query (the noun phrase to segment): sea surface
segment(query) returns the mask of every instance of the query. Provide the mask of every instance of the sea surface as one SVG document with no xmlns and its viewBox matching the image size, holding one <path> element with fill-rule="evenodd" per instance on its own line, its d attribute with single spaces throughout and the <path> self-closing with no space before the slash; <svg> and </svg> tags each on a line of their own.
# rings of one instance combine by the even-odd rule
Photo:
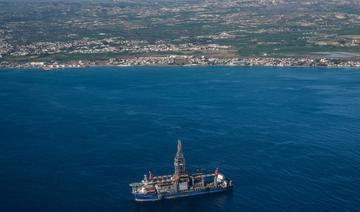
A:
<svg viewBox="0 0 360 212">
<path fill-rule="evenodd" d="M 0 212 L 22 211 L 33 212 L 152 211 L 334 211 L 360 211 L 360 70 L 348 69 L 305 68 L 169 67 L 108 68 L 104 67 L 45 72 L 36 70 L 0 70 Z M 217 167 L 235 183 L 234 192 L 144 204 L 135 203 L 130 194 L 129 183 L 140 180 L 150 169 L 154 175 L 172 174 L 177 139 L 182 139 L 188 170 L 204 169 L 212 172 Z"/>
</svg>

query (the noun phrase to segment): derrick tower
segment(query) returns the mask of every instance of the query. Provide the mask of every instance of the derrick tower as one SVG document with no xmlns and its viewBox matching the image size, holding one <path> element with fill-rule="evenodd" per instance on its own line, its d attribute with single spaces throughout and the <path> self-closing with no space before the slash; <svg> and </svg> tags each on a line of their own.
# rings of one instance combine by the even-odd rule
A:
<svg viewBox="0 0 360 212">
<path fill-rule="evenodd" d="M 178 177 L 182 175 L 186 174 L 185 163 L 185 159 L 182 151 L 182 147 L 181 140 L 178 140 L 177 151 L 174 161 L 174 165 L 175 171 L 174 176 L 176 176 Z"/>
</svg>

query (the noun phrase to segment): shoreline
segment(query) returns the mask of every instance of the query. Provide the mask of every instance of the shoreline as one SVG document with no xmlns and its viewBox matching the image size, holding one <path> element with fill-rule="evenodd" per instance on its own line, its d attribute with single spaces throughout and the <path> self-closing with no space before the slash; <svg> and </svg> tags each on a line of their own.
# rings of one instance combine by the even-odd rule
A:
<svg viewBox="0 0 360 212">
<path fill-rule="evenodd" d="M 304 68 L 319 69 L 317 68 L 330 69 L 341 69 L 360 70 L 360 67 L 344 66 L 279 66 L 273 65 L 275 66 L 263 65 L 225 65 L 227 64 L 219 65 L 176 65 L 156 64 L 154 65 L 90 65 L 86 66 L 74 67 L 68 66 L 70 67 L 52 68 L 51 69 L 40 67 L 0 67 L 0 71 L 17 70 L 35 70 L 44 72 L 51 71 L 61 71 L 70 69 L 75 71 L 76 70 L 80 70 L 88 68 L 116 68 L 120 69 L 131 68 L 151 68 L 149 67 L 158 68 L 209 68 L 213 67 L 214 68 L 218 67 L 229 68 L 233 67 L 234 68 L 276 68 L 280 69 L 289 68 L 297 68 L 299 69 Z"/>
<path fill-rule="evenodd" d="M 31 62 L 14 62 L 2 61 L 0 64 L 0 69 L 40 69 L 46 71 L 56 70 L 70 68 L 76 69 L 76 68 L 99 67 L 155 67 L 210 67 L 214 66 L 237 67 L 318 67 L 341 68 L 351 68 L 360 69 L 360 59 L 316 58 L 302 57 L 298 58 L 286 57 L 281 58 L 267 57 L 251 57 L 241 58 L 237 57 L 229 58 L 209 57 L 203 56 L 200 57 L 172 55 L 170 56 L 163 56 L 159 57 L 155 56 L 124 58 L 110 58 L 106 60 L 75 60 L 63 62 L 55 61 L 51 61 L 47 62 L 43 61 Z"/>
</svg>

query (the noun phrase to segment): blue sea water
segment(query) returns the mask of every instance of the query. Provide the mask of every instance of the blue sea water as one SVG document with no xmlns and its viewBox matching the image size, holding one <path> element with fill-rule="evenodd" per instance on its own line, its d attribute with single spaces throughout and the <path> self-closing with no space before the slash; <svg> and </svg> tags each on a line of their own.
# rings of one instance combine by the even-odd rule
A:
<svg viewBox="0 0 360 212">
<path fill-rule="evenodd" d="M 177 67 L 138 67 L 134 68 L 92 68 L 46 72 L 31 70 L 0 70 L 0 211 L 6 212 L 17 211 L 67 211 L 246 211 L 360 211 L 360 71 L 348 69 L 302 68 Z M 130 182 L 141 180 L 143 174 L 150 170 L 156 175 L 172 173 L 177 138 L 182 139 L 188 169 L 194 170 L 200 167 L 211 172 L 217 167 L 235 183 L 235 190 L 231 193 L 173 200 L 147 204 L 138 204 L 133 201 L 128 186 Z"/>
</svg>

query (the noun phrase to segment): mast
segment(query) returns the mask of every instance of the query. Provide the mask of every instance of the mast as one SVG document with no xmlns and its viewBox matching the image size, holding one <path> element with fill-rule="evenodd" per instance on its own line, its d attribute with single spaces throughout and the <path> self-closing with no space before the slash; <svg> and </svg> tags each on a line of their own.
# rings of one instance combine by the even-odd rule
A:
<svg viewBox="0 0 360 212">
<path fill-rule="evenodd" d="M 185 159 L 182 150 L 182 145 L 181 140 L 178 140 L 177 151 L 174 161 L 174 167 L 175 169 L 174 176 L 178 177 L 182 175 L 186 174 L 185 163 Z"/>
</svg>

